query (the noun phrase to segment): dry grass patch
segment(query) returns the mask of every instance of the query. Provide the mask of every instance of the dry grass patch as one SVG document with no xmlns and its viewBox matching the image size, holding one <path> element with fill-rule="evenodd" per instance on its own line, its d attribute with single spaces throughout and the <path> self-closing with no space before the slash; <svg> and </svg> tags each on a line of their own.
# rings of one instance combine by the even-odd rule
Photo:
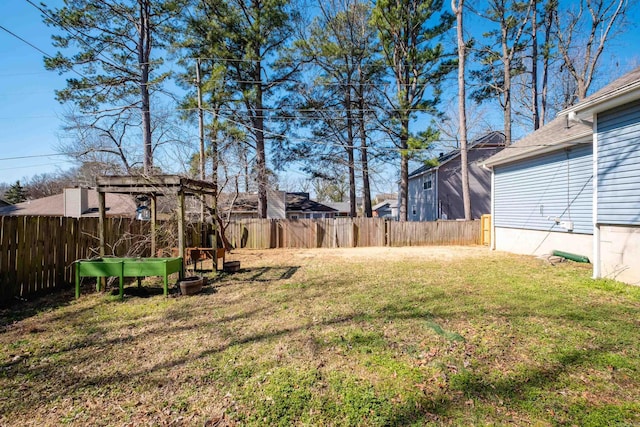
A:
<svg viewBox="0 0 640 427">
<path fill-rule="evenodd" d="M 202 294 L 191 297 L 127 297 L 123 303 L 106 294 L 86 294 L 78 301 L 63 300 L 40 309 L 24 306 L 5 312 L 0 341 L 0 425 L 435 425 L 446 424 L 625 425 L 640 423 L 640 327 L 640 289 L 608 281 L 591 281 L 589 266 L 567 263 L 553 267 L 535 259 L 466 248 L 373 248 L 333 250 L 238 251 L 229 258 L 242 261 L 240 273 L 216 276 Z"/>
</svg>

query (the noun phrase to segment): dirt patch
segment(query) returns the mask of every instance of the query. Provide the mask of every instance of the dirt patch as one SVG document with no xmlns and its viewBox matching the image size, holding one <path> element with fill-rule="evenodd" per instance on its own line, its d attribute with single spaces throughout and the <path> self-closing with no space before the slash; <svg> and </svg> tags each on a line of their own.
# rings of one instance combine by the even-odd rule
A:
<svg viewBox="0 0 640 427">
<path fill-rule="evenodd" d="M 411 260 L 451 260 L 469 258 L 487 257 L 495 253 L 484 246 L 430 246 L 426 247 L 368 247 L 346 248 L 292 249 L 251 250 L 247 249 L 235 250 L 227 255 L 227 260 L 236 260 L 241 261 L 242 267 L 254 267 L 265 263 L 270 264 L 295 261 L 304 263 L 304 260 L 330 260 L 341 261 L 356 260 L 360 261 L 367 260 L 384 260 L 388 261 Z"/>
</svg>

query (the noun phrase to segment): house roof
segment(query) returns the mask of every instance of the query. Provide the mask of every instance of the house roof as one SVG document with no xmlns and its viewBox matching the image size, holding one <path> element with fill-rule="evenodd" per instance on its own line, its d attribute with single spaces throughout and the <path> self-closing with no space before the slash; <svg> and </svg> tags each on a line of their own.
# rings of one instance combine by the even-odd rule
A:
<svg viewBox="0 0 640 427">
<path fill-rule="evenodd" d="M 491 167 L 498 164 L 506 163 L 529 157 L 535 155 L 556 150 L 566 146 L 572 145 L 592 135 L 592 126 L 586 123 L 569 121 L 566 116 L 558 116 L 552 121 L 484 161 L 484 165 Z"/>
<path fill-rule="evenodd" d="M 286 212 L 293 212 L 297 211 L 304 212 L 337 212 L 337 209 L 328 206 L 310 199 L 306 194 L 294 193 L 287 193 L 285 201 L 286 201 Z"/>
<path fill-rule="evenodd" d="M 374 211 L 386 206 L 390 208 L 397 208 L 398 202 L 397 200 L 393 199 L 389 199 L 381 202 L 373 206 L 372 209 Z"/>
<path fill-rule="evenodd" d="M 518 141 L 485 161 L 484 165 L 490 167 L 495 165 L 502 164 L 557 150 L 561 148 L 592 140 L 593 124 L 589 121 L 593 113 L 614 107 L 640 97 L 640 66 L 612 82 L 576 104 L 560 112 L 554 120 Z"/>
<path fill-rule="evenodd" d="M 350 212 L 350 202 L 324 202 L 325 205 L 334 209 L 338 212 Z"/>
<path fill-rule="evenodd" d="M 591 113 L 591 110 L 600 110 L 613 107 L 604 104 L 615 99 L 619 99 L 624 102 L 624 96 L 631 95 L 638 97 L 637 93 L 640 89 L 640 67 L 638 67 L 607 85 L 574 105 L 560 112 L 560 116 L 569 114 L 572 112 L 587 112 Z"/>
<path fill-rule="evenodd" d="M 374 198 L 375 201 L 380 202 L 388 200 L 395 200 L 399 197 L 397 193 L 378 193 Z"/>
<path fill-rule="evenodd" d="M 286 202 L 286 212 L 337 212 L 338 210 L 310 199 L 307 193 L 286 193 L 285 204 Z M 220 209 L 228 209 L 233 202 L 232 212 L 257 212 L 258 206 L 258 195 L 254 193 L 239 193 L 236 198 L 235 195 L 225 193 L 219 195 L 218 205 Z"/>
<path fill-rule="evenodd" d="M 469 145 L 468 149 L 474 149 L 488 147 L 495 147 L 504 146 L 505 142 L 505 137 L 503 133 L 496 131 L 492 131 L 473 141 Z M 438 164 L 437 166 L 429 165 L 424 165 L 409 174 L 409 178 L 420 175 L 433 169 L 437 169 L 448 162 L 460 156 L 460 151 L 458 148 L 447 153 L 442 154 L 437 158 Z"/>
<path fill-rule="evenodd" d="M 28 201 L 0 208 L 0 215 L 6 215 L 15 216 L 19 215 L 40 216 L 64 216 L 64 193 Z M 128 217 L 135 216 L 136 204 L 131 196 L 122 194 L 106 194 L 105 198 L 106 212 L 107 216 Z M 89 189 L 87 194 L 88 198 L 88 210 L 81 215 L 84 217 L 98 217 L 98 200 L 97 191 L 93 189 Z"/>
</svg>

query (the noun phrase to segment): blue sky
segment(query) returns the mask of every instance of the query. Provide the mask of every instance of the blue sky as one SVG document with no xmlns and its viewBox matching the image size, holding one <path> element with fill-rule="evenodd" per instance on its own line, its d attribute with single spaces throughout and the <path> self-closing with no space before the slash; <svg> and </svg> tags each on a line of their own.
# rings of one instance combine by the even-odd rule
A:
<svg viewBox="0 0 640 427">
<path fill-rule="evenodd" d="M 63 156 L 57 155 L 55 148 L 58 144 L 61 120 L 65 108 L 54 99 L 54 90 L 64 88 L 66 78 L 45 70 L 43 64 L 43 54 L 0 28 L 0 182 L 12 183 L 37 174 L 67 169 L 73 164 Z M 43 24 L 39 11 L 24 0 L 0 0 L 0 25 L 47 53 L 56 54 L 50 39 L 51 29 Z M 640 65 L 640 35 L 637 25 L 639 15 L 636 9 L 631 18 L 632 24 L 623 36 L 616 40 L 605 59 L 609 61 L 613 56 L 619 64 L 619 71 L 611 77 L 617 77 L 634 66 Z M 49 6 L 61 4 L 61 0 L 48 1 Z"/>
<path fill-rule="evenodd" d="M 65 78 L 45 70 L 43 64 L 43 54 L 0 29 L 0 109 L 0 182 L 11 182 L 43 172 L 54 172 L 59 169 L 66 169 L 71 165 L 63 156 L 16 158 L 49 154 L 54 154 L 57 143 L 60 123 L 59 119 L 64 109 L 54 98 L 54 90 L 64 88 Z M 42 22 L 39 12 L 25 0 L 2 0 L 0 8 L 0 25 L 38 47 L 46 52 L 54 53 L 50 41 L 50 31 Z"/>
</svg>

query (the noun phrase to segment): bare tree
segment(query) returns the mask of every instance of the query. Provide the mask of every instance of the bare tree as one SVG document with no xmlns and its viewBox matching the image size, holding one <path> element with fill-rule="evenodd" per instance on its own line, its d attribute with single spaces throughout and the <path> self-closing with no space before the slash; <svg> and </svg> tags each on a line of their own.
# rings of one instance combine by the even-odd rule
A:
<svg viewBox="0 0 640 427">
<path fill-rule="evenodd" d="M 575 83 L 575 89 L 574 98 L 570 100 L 570 104 L 585 98 L 592 83 L 603 51 L 607 42 L 614 34 L 618 25 L 624 22 L 627 5 L 627 0 L 580 0 L 577 10 L 568 9 L 562 16 L 558 16 L 556 23 L 556 29 L 558 48 L 563 60 L 563 65 L 568 71 Z"/>
<path fill-rule="evenodd" d="M 469 183 L 467 140 L 466 105 L 465 71 L 466 49 L 466 45 L 464 39 L 463 15 L 464 7 L 464 0 L 452 0 L 451 5 L 453 11 L 456 16 L 457 44 L 458 50 L 458 112 L 460 139 L 461 167 L 461 180 L 465 220 L 471 220 L 471 207 Z"/>
<path fill-rule="evenodd" d="M 533 0 L 524 1 L 516 0 L 490 0 L 488 9 L 481 15 L 498 26 L 495 29 L 487 33 L 490 43 L 482 47 L 477 55 L 483 67 L 472 73 L 481 86 L 472 93 L 473 98 L 479 102 L 498 96 L 503 113 L 504 130 L 507 146 L 512 142 L 512 77 L 523 72 L 522 60 L 521 55 L 526 45 L 523 40 L 529 21 Z"/>
<path fill-rule="evenodd" d="M 538 127 L 543 126 L 546 121 L 547 112 L 550 68 L 552 60 L 554 42 L 552 41 L 553 33 L 553 27 L 557 14 L 558 0 L 548 0 L 545 4 L 543 10 L 543 16 L 542 25 L 544 32 L 544 36 L 541 55 L 542 63 L 542 69 L 540 98 L 539 105 L 540 107 L 538 119 Z"/>
</svg>

